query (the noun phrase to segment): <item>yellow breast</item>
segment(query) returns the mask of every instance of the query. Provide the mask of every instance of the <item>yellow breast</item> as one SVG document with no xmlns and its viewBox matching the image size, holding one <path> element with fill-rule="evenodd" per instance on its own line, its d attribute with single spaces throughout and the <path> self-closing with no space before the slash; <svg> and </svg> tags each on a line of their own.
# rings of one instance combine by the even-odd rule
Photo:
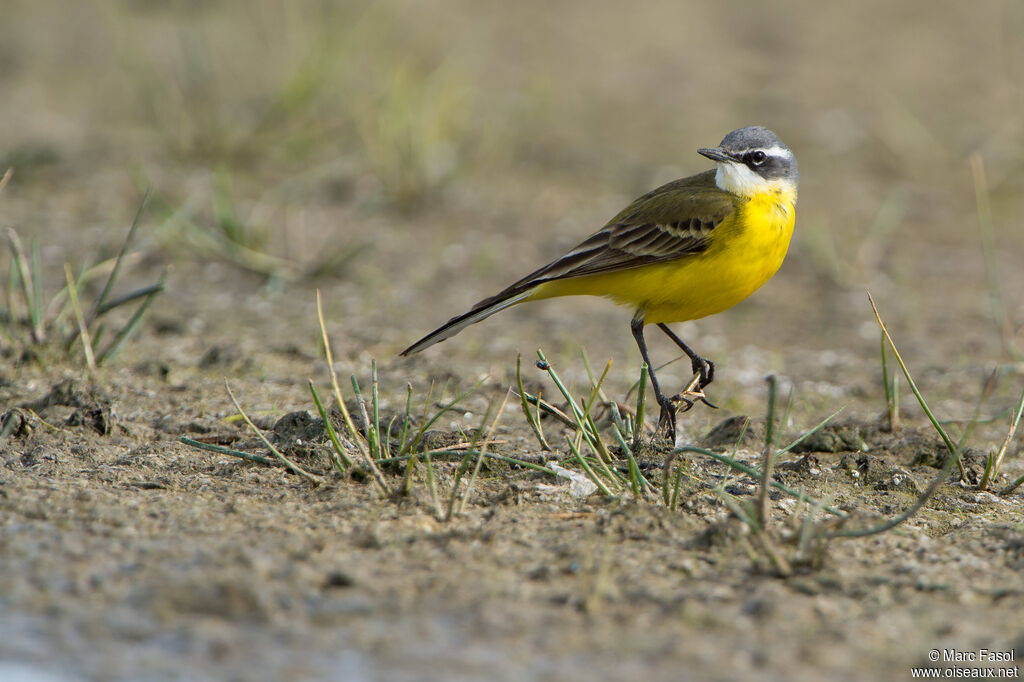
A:
<svg viewBox="0 0 1024 682">
<path fill-rule="evenodd" d="M 735 212 L 714 229 L 709 247 L 704 252 L 672 261 L 597 275 L 554 281 L 541 285 L 530 299 L 582 294 L 609 297 L 617 303 L 635 308 L 648 324 L 680 322 L 702 318 L 726 310 L 749 296 L 771 278 L 780 267 L 786 255 L 794 227 L 796 192 L 774 190 L 756 194 L 738 205 Z"/>
</svg>

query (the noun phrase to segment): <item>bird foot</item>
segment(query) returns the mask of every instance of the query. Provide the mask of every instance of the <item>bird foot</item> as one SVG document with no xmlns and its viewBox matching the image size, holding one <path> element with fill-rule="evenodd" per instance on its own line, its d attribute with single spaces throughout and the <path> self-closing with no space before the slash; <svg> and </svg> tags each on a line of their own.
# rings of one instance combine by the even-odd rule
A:
<svg viewBox="0 0 1024 682">
<path fill-rule="evenodd" d="M 698 401 L 703 403 L 713 409 L 719 409 L 716 405 L 707 400 L 703 387 L 710 383 L 707 377 L 701 372 L 695 371 L 695 375 L 684 389 L 669 399 L 670 402 L 684 404 L 680 411 L 685 412 L 689 411 Z M 708 363 L 711 367 L 711 376 L 713 376 L 713 365 Z"/>
<path fill-rule="evenodd" d="M 676 410 L 677 413 L 684 413 L 689 411 L 698 401 L 707 404 L 712 407 L 716 407 L 707 401 L 705 395 L 701 389 L 682 391 L 669 399 L 673 404 L 677 405 Z"/>
<path fill-rule="evenodd" d="M 707 399 L 702 387 L 711 382 L 709 377 L 713 377 L 713 364 L 706 360 L 708 367 L 708 374 L 695 370 L 694 376 L 686 387 L 678 393 L 670 397 L 659 400 L 661 411 L 657 429 L 666 431 L 669 440 L 674 444 L 676 429 L 676 414 L 688 412 L 697 402 L 701 402 L 713 409 L 719 408 Z"/>
</svg>

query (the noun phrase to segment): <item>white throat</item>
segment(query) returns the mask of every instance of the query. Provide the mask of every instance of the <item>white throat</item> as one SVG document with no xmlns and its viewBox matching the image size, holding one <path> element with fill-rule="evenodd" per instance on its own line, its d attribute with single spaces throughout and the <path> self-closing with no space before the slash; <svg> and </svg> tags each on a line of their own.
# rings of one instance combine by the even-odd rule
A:
<svg viewBox="0 0 1024 682">
<path fill-rule="evenodd" d="M 731 162 L 718 162 L 715 180 L 718 187 L 725 191 L 748 198 L 764 192 L 786 189 L 793 183 L 786 180 L 767 180 L 756 173 L 744 164 Z"/>
</svg>

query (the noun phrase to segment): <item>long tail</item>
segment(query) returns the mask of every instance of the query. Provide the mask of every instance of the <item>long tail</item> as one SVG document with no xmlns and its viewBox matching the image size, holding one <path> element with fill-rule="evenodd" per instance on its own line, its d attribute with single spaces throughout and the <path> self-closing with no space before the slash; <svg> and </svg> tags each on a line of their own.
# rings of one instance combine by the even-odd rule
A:
<svg viewBox="0 0 1024 682">
<path fill-rule="evenodd" d="M 490 316 L 525 300 L 535 291 L 536 285 L 525 289 L 514 285 L 497 295 L 479 302 L 469 311 L 453 318 L 400 353 L 403 356 L 415 354 L 437 343 L 454 336 L 465 328 Z"/>
</svg>

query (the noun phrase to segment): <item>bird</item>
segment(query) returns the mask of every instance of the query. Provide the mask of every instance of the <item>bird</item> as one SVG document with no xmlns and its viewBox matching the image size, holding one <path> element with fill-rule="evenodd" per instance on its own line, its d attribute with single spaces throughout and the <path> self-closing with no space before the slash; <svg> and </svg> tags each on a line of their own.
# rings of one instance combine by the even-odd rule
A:
<svg viewBox="0 0 1024 682">
<path fill-rule="evenodd" d="M 503 310 L 525 302 L 566 296 L 585 295 L 604 297 L 632 309 L 631 332 L 648 369 L 651 386 L 660 408 L 659 427 L 674 444 L 677 412 L 681 404 L 694 405 L 687 395 L 707 402 L 703 389 L 715 379 L 715 364 L 699 355 L 667 325 L 702 318 L 724 311 L 748 297 L 773 277 L 784 261 L 794 229 L 799 175 L 795 155 L 773 132 L 762 126 L 747 126 L 728 133 L 717 147 L 697 149 L 699 154 L 715 162 L 715 168 L 661 186 L 634 200 L 600 229 L 560 257 L 534 271 L 442 325 L 402 351 L 401 356 L 413 355 Z M 666 397 L 657 378 L 644 335 L 644 326 L 655 325 L 689 357 L 694 377 L 689 387 L 697 390 Z"/>
</svg>

